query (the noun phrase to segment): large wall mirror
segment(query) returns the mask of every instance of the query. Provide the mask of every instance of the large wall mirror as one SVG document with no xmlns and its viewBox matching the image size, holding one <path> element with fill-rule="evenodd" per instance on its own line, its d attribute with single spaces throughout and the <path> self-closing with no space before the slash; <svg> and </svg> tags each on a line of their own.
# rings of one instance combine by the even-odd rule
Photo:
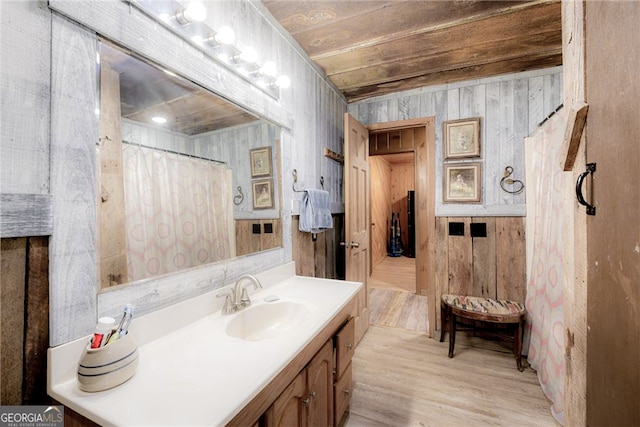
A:
<svg viewBox="0 0 640 427">
<path fill-rule="evenodd" d="M 105 289 L 282 246 L 282 224 L 280 216 L 279 127 L 235 105 L 223 98 L 175 74 L 105 40 L 99 40 L 100 141 L 97 147 L 98 183 L 98 249 L 100 289 Z"/>
</svg>

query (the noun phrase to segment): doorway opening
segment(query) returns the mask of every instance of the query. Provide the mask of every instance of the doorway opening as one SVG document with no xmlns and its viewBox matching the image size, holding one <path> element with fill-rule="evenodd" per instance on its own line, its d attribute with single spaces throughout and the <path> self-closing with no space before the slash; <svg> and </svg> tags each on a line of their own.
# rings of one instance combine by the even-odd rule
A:
<svg viewBox="0 0 640 427">
<path fill-rule="evenodd" d="M 372 192 L 371 197 L 371 269 L 369 283 L 371 288 L 386 289 L 416 293 L 415 234 L 415 221 L 413 217 L 415 210 L 415 168 L 414 151 L 400 153 L 371 155 L 369 159 Z"/>
<path fill-rule="evenodd" d="M 433 256 L 432 248 L 434 232 L 430 227 L 435 209 L 433 197 L 434 161 L 433 120 L 424 119 L 419 122 L 405 121 L 378 124 L 369 126 L 369 159 L 371 186 L 370 272 L 368 280 L 370 292 L 371 323 L 387 326 L 420 331 L 432 335 L 434 326 L 433 292 Z"/>
</svg>

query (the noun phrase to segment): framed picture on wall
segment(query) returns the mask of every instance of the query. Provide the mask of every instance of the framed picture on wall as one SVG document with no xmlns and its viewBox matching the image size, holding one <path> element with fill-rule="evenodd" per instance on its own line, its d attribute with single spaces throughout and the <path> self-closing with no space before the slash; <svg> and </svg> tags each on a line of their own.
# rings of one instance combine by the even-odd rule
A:
<svg viewBox="0 0 640 427">
<path fill-rule="evenodd" d="M 271 147 L 260 147 L 262 148 L 251 149 L 250 152 L 251 170 L 251 174 L 252 178 L 272 176 Z"/>
<path fill-rule="evenodd" d="M 443 203 L 480 203 L 482 192 L 482 166 L 480 162 L 474 162 L 472 163 L 451 163 L 443 165 Z"/>
<path fill-rule="evenodd" d="M 253 196 L 253 209 L 269 209 L 274 208 L 273 193 L 273 180 L 270 179 L 257 181 L 252 182 Z"/>
<path fill-rule="evenodd" d="M 456 120 L 445 121 L 443 125 L 444 151 L 444 160 L 451 159 L 480 157 L 480 117 Z"/>
</svg>

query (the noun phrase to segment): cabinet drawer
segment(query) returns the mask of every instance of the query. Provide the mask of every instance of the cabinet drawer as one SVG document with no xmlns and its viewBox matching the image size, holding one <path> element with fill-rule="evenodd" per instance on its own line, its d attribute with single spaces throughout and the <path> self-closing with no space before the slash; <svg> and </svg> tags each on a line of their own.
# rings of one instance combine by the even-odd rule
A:
<svg viewBox="0 0 640 427">
<path fill-rule="evenodd" d="M 351 318 L 336 335 L 336 374 L 338 378 L 341 377 L 345 369 L 350 362 L 355 349 L 355 319 Z"/>
<path fill-rule="evenodd" d="M 334 414 L 335 420 L 334 424 L 338 426 L 349 404 L 352 392 L 352 367 L 350 362 L 346 367 L 343 374 L 334 385 L 334 401 L 335 407 Z"/>
</svg>

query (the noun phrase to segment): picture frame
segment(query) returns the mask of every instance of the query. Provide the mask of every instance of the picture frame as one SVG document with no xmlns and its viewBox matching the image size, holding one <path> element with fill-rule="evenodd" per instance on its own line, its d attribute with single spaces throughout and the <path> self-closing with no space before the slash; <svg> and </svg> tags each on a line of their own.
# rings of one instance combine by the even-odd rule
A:
<svg viewBox="0 0 640 427">
<path fill-rule="evenodd" d="M 265 147 L 250 149 L 251 176 L 252 178 L 263 177 L 267 177 L 272 175 L 272 162 L 271 147 L 267 146 Z"/>
<path fill-rule="evenodd" d="M 443 169 L 443 203 L 480 203 L 482 196 L 482 164 L 479 162 L 468 162 L 464 163 L 454 163 L 444 164 Z"/>
<path fill-rule="evenodd" d="M 453 159 L 480 157 L 480 117 L 463 119 L 446 121 L 443 124 L 444 152 L 444 160 Z"/>
<path fill-rule="evenodd" d="M 252 181 L 253 199 L 253 208 L 257 210 L 258 209 L 270 209 L 274 208 L 273 180 L 270 179 L 266 180 Z"/>
</svg>

